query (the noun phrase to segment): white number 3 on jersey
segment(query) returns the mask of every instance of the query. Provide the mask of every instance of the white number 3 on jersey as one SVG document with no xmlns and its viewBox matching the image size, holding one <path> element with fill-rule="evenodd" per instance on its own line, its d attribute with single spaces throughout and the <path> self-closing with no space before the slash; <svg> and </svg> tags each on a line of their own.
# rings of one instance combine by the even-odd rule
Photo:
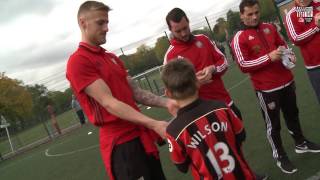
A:
<svg viewBox="0 0 320 180">
<path fill-rule="evenodd" d="M 214 151 L 217 152 L 220 150 L 222 151 L 222 154 L 218 157 L 220 161 L 227 161 L 228 163 L 229 164 L 225 167 L 222 167 L 222 169 L 224 173 L 229 173 L 233 171 L 235 167 L 235 161 L 233 157 L 229 155 L 229 150 L 228 146 L 224 143 L 222 142 L 220 142 L 214 145 Z M 208 158 L 213 166 L 217 174 L 219 179 L 223 177 L 223 175 L 220 167 L 218 164 L 217 160 L 214 155 L 212 151 L 209 148 L 209 150 L 206 154 Z"/>
</svg>

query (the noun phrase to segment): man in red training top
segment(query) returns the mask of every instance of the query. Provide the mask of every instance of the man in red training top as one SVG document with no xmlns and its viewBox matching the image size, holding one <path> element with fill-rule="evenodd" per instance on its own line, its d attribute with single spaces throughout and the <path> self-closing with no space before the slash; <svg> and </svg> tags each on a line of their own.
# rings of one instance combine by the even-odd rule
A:
<svg viewBox="0 0 320 180">
<path fill-rule="evenodd" d="M 239 7 L 243 28 L 237 32 L 232 41 L 231 45 L 234 56 L 240 68 L 243 73 L 248 73 L 253 85 L 261 107 L 263 117 L 265 121 L 267 132 L 267 138 L 271 146 L 273 156 L 277 163 L 277 166 L 285 173 L 295 173 L 297 169 L 288 158 L 282 144 L 282 140 L 280 134 L 281 127 L 280 120 L 280 109 L 283 113 L 284 117 L 288 129 L 295 142 L 295 150 L 297 153 L 312 152 L 320 152 L 320 146 L 309 141 L 303 136 L 299 120 L 299 112 L 296 101 L 295 86 L 293 75 L 290 69 L 294 66 L 295 58 L 288 48 L 286 43 L 282 39 L 274 26 L 270 24 L 260 22 L 260 8 L 258 0 L 242 0 Z"/>
<path fill-rule="evenodd" d="M 68 61 L 66 75 L 70 83 L 75 95 L 88 118 L 92 123 L 100 128 L 100 146 L 102 157 L 106 167 L 107 172 L 111 180 L 133 179 L 156 180 L 164 180 L 165 178 L 162 169 L 157 148 L 154 142 L 160 138 L 155 132 L 164 137 L 167 122 L 155 120 L 146 116 L 139 112 L 136 102 L 152 106 L 167 107 L 172 110 L 175 108 L 173 101 L 162 98 L 154 95 L 137 87 L 132 79 L 128 75 L 122 61 L 114 54 L 107 51 L 100 46 L 106 42 L 106 34 L 108 31 L 109 14 L 110 9 L 107 5 L 96 1 L 86 1 L 80 7 L 78 13 L 78 21 L 81 31 L 82 39 L 77 50 L 71 55 Z"/>
<path fill-rule="evenodd" d="M 320 103 L 320 52 L 319 54 L 320 46 L 320 1 L 304 0 L 295 0 L 296 6 L 291 9 L 287 14 L 285 20 L 286 27 L 287 33 L 292 42 L 297 46 L 299 46 L 304 60 L 305 67 L 311 83 L 319 103 Z"/>
<path fill-rule="evenodd" d="M 168 27 L 171 32 L 173 37 L 170 41 L 170 46 L 168 49 L 164 58 L 164 64 L 165 64 L 176 58 L 185 58 L 189 60 L 194 66 L 196 70 L 198 79 L 201 85 L 199 90 L 199 94 L 200 98 L 207 99 L 218 100 L 223 102 L 227 104 L 236 114 L 240 119 L 242 119 L 240 111 L 234 103 L 231 98 L 228 92 L 225 88 L 222 80 L 222 76 L 226 71 L 228 67 L 227 61 L 225 57 L 213 42 L 206 36 L 202 34 L 200 35 L 193 35 L 190 31 L 189 20 L 185 13 L 182 9 L 178 8 L 174 8 L 166 15 L 166 20 Z"/>
</svg>

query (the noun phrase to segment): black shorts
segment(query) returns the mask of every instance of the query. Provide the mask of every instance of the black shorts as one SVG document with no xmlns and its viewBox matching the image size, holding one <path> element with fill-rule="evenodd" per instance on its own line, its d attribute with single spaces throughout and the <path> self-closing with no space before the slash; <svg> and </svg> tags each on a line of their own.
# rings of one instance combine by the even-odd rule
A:
<svg viewBox="0 0 320 180">
<path fill-rule="evenodd" d="M 112 171 L 114 176 L 116 180 L 165 180 L 164 174 L 162 170 L 161 162 L 152 155 L 147 155 L 142 144 L 141 143 L 139 138 L 136 138 L 128 142 L 115 146 L 112 152 Z"/>
</svg>

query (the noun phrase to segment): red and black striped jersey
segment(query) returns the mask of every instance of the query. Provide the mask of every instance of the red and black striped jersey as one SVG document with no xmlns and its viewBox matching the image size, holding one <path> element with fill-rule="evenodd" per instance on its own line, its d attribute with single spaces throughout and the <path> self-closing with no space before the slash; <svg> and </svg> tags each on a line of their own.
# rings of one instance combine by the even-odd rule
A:
<svg viewBox="0 0 320 180">
<path fill-rule="evenodd" d="M 184 167 L 191 167 L 194 179 L 212 180 L 215 179 L 235 180 L 242 179 L 255 179 L 254 175 L 244 159 L 236 139 L 236 135 L 243 132 L 243 126 L 240 120 L 224 103 L 216 101 L 209 101 L 198 99 L 196 101 L 180 109 L 176 118 L 171 121 L 167 129 L 167 135 L 171 157 L 172 161 L 177 165 L 180 170 Z"/>
</svg>

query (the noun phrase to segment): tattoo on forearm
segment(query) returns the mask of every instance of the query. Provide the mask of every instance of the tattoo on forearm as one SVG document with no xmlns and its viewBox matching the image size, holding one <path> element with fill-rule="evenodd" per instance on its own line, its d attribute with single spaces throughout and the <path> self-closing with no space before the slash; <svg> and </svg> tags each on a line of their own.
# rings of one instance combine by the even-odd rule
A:
<svg viewBox="0 0 320 180">
<path fill-rule="evenodd" d="M 128 77 L 128 81 L 132 89 L 134 95 L 134 99 L 139 103 L 149 106 L 165 107 L 166 103 L 166 99 L 156 95 L 148 91 L 141 89 L 134 80 L 130 77 Z"/>
</svg>

